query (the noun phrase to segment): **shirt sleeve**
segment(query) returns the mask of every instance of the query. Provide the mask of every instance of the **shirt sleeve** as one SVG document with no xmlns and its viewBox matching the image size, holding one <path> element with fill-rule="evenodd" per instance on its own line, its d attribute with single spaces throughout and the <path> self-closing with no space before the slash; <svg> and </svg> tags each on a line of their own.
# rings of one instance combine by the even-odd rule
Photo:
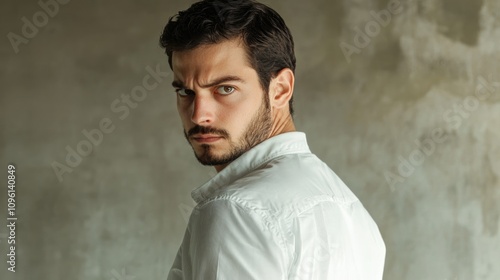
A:
<svg viewBox="0 0 500 280">
<path fill-rule="evenodd" d="M 188 232 L 183 243 L 183 262 L 190 262 L 182 265 L 191 271 L 183 271 L 184 279 L 203 280 L 266 279 L 286 279 L 287 275 L 286 255 L 279 245 L 279 237 L 269 229 L 274 226 L 267 220 L 252 209 L 242 206 L 235 202 L 227 199 L 214 200 L 194 209 L 189 221 Z"/>
</svg>

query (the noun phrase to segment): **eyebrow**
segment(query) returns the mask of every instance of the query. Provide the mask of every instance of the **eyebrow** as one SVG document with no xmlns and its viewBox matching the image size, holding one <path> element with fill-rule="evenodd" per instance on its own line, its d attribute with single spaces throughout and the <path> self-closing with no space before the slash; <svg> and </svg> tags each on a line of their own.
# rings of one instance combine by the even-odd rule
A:
<svg viewBox="0 0 500 280">
<path fill-rule="evenodd" d="M 229 82 L 235 82 L 245 83 L 245 81 L 239 77 L 238 76 L 234 76 L 228 75 L 230 76 L 224 76 L 213 81 L 207 84 L 201 86 L 201 88 L 206 88 L 214 86 L 222 83 Z M 180 81 L 176 80 L 172 82 L 172 86 L 175 88 L 185 88 L 184 84 Z"/>
</svg>

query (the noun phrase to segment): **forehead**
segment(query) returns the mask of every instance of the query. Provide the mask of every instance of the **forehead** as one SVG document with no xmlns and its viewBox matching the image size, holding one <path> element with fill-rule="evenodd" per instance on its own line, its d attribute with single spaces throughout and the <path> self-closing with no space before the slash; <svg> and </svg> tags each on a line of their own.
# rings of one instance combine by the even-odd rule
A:
<svg viewBox="0 0 500 280">
<path fill-rule="evenodd" d="M 174 51 L 172 54 L 172 65 L 174 76 L 178 79 L 197 79 L 195 78 L 209 79 L 221 74 L 244 74 L 249 71 L 253 70 L 248 61 L 246 51 L 244 45 L 240 39 L 231 39 L 216 44 L 202 45 L 194 49 L 185 51 Z"/>
</svg>

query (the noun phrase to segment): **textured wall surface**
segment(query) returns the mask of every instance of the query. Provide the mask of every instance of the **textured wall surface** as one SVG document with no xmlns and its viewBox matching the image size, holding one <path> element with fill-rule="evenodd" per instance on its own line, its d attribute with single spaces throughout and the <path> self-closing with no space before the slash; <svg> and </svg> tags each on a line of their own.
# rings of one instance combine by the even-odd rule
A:
<svg viewBox="0 0 500 280">
<path fill-rule="evenodd" d="M 1 157 L 0 222 L 0 279 L 83 280 L 165 279 L 183 235 L 190 210 L 194 206 L 189 192 L 215 174 L 213 170 L 198 164 L 183 136 L 170 85 L 172 78 L 166 59 L 157 43 L 158 37 L 169 16 L 188 7 L 192 1 L 55 1 L 45 9 L 36 1 L 3 1 L 0 11 L 0 67 Z M 295 94 L 296 122 L 298 129 L 307 133 L 311 150 L 332 167 L 362 201 L 379 226 L 388 247 L 384 280 L 434 279 L 438 280 L 500 279 L 500 225 L 500 70 L 500 0 L 425 0 L 417 1 L 357 0 L 267 1 L 282 15 L 294 34 L 298 63 Z M 16 273 L 8 272 L 7 186 L 7 163 L 16 165 Z"/>
</svg>

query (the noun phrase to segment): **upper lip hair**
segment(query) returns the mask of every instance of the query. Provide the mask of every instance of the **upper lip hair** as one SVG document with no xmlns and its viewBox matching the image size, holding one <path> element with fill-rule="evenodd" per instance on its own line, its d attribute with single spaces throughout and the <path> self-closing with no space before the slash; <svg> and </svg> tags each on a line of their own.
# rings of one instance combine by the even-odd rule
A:
<svg viewBox="0 0 500 280">
<path fill-rule="evenodd" d="M 213 134 L 196 134 L 192 136 L 193 138 L 198 139 L 216 138 L 222 138 L 222 136 Z"/>
</svg>

